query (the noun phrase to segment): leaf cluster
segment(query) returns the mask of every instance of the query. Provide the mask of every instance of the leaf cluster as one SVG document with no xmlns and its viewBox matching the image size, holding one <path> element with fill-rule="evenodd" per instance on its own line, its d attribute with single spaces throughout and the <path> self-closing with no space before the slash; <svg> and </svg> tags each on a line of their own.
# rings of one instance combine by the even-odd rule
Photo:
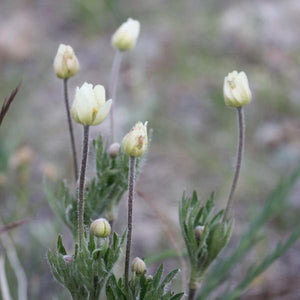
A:
<svg viewBox="0 0 300 300">
<path fill-rule="evenodd" d="M 162 281 L 163 268 L 161 264 L 154 276 L 147 276 L 145 273 L 140 275 L 133 273 L 128 285 L 128 289 L 126 289 L 125 282 L 124 278 L 120 278 L 118 281 L 114 275 L 111 275 L 107 283 L 106 288 L 106 296 L 108 300 L 131 300 L 135 299 L 142 300 L 177 300 L 182 299 L 183 293 L 176 294 L 169 289 L 169 285 L 176 275 L 179 270 L 172 270 Z"/>
<path fill-rule="evenodd" d="M 225 285 L 233 271 L 237 267 L 262 239 L 260 231 L 266 224 L 269 221 L 277 215 L 285 211 L 286 199 L 300 176 L 300 164 L 293 173 L 280 182 L 276 188 L 269 195 L 262 208 L 251 222 L 249 226 L 241 238 L 237 247 L 233 250 L 217 264 L 213 267 L 204 279 L 201 289 L 196 300 L 210 299 L 212 293 L 216 291 L 221 285 Z M 285 243 L 280 243 L 269 253 L 251 266 L 237 284 L 233 287 L 228 287 L 225 294 L 223 293 L 221 299 L 238 299 L 246 290 L 253 281 L 261 274 L 277 259 L 289 249 L 300 237 L 300 227 L 296 227 Z"/>
<path fill-rule="evenodd" d="M 129 156 L 121 152 L 118 154 L 116 158 L 112 158 L 108 155 L 106 146 L 103 142 L 101 134 L 97 139 L 93 141 L 93 146 L 95 151 L 96 163 L 96 172 L 95 176 L 90 182 L 86 184 L 85 199 L 84 221 L 86 225 L 89 225 L 91 220 L 98 218 L 106 212 L 108 219 L 110 219 L 110 214 L 114 214 L 123 195 L 126 192 L 128 183 L 129 161 Z M 76 236 L 77 226 L 77 197 L 70 190 L 65 182 L 58 183 L 56 188 L 51 187 L 46 184 L 47 197 L 52 209 L 56 212 L 66 225 L 72 232 L 74 236 Z M 137 169 L 139 165 L 140 160 L 137 160 Z"/>
<path fill-rule="evenodd" d="M 53 275 L 58 282 L 68 289 L 71 294 L 73 299 L 86 299 L 90 300 L 99 299 L 100 294 L 106 280 L 111 273 L 114 265 L 118 259 L 125 240 L 125 234 L 121 237 L 114 233 L 111 245 L 108 245 L 108 239 L 106 239 L 100 245 L 99 240 L 95 241 L 94 236 L 90 234 L 88 243 L 84 238 L 83 248 L 79 251 L 78 244 L 75 245 L 75 252 L 73 256 L 68 256 L 63 244 L 61 236 L 58 237 L 57 246 L 57 250 L 53 253 L 50 249 L 48 252 L 48 261 Z"/>
<path fill-rule="evenodd" d="M 229 240 L 231 235 L 234 220 L 230 219 L 222 223 L 223 209 L 214 215 L 214 194 L 211 194 L 211 196 L 205 204 L 202 204 L 200 198 L 199 200 L 197 194 L 194 190 L 192 197 L 186 197 L 184 193 L 179 208 L 179 217 L 182 234 L 186 245 L 189 261 L 190 259 L 191 271 L 196 281 L 201 278 L 208 267 L 216 258 L 222 249 L 225 247 Z M 205 226 L 200 238 L 196 238 L 195 229 L 198 225 Z"/>
</svg>

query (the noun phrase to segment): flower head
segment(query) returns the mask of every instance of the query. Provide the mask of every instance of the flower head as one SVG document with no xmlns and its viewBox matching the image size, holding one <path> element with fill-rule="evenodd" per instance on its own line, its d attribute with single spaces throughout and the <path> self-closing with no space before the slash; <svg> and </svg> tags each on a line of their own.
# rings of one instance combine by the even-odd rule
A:
<svg viewBox="0 0 300 300">
<path fill-rule="evenodd" d="M 74 101 L 72 105 L 71 112 L 73 119 L 78 123 L 85 125 L 98 125 L 103 122 L 109 113 L 112 102 L 112 100 L 105 101 L 105 88 L 101 85 L 96 85 L 94 88 L 92 84 L 84 83 L 81 87 L 77 87 Z"/>
<path fill-rule="evenodd" d="M 131 50 L 135 46 L 140 30 L 140 25 L 139 21 L 130 18 L 120 26 L 117 30 L 112 37 L 112 45 L 117 49 L 121 51 L 127 51 Z"/>
<path fill-rule="evenodd" d="M 100 218 L 95 220 L 91 223 L 90 230 L 95 236 L 100 238 L 104 238 L 110 235 L 111 231 L 111 227 L 109 223 L 106 219 L 102 218 Z"/>
<path fill-rule="evenodd" d="M 224 85 L 223 90 L 225 102 L 228 106 L 233 107 L 240 107 L 248 104 L 251 100 L 251 92 L 249 86 L 248 79 L 245 73 L 243 72 L 238 73 L 237 71 L 233 71 L 226 76 L 224 80 Z"/>
<path fill-rule="evenodd" d="M 67 265 L 72 263 L 73 261 L 73 256 L 71 255 L 65 255 L 64 254 L 63 259 Z"/>
<path fill-rule="evenodd" d="M 110 145 L 108 149 L 108 153 L 111 158 L 116 158 L 119 153 L 120 149 L 120 144 L 118 143 L 114 143 Z"/>
<path fill-rule="evenodd" d="M 146 272 L 146 265 L 144 261 L 138 257 L 137 257 L 133 260 L 132 265 L 132 271 L 136 273 L 137 274 L 142 274 Z"/>
<path fill-rule="evenodd" d="M 144 154 L 146 150 L 148 145 L 147 128 L 147 123 L 146 121 L 144 125 L 141 121 L 135 124 L 135 125 L 123 139 L 122 142 L 122 148 L 125 153 L 129 155 L 134 157 L 138 157 Z"/>
<path fill-rule="evenodd" d="M 73 76 L 78 72 L 79 68 L 79 63 L 72 47 L 68 45 L 60 44 L 56 55 L 54 61 L 53 65 L 55 73 L 56 73 L 57 77 L 64 79 L 65 79 L 69 78 Z"/>
<path fill-rule="evenodd" d="M 203 234 L 205 227 L 200 225 L 196 226 L 195 230 L 194 230 L 196 238 L 199 240 L 200 240 Z"/>
</svg>

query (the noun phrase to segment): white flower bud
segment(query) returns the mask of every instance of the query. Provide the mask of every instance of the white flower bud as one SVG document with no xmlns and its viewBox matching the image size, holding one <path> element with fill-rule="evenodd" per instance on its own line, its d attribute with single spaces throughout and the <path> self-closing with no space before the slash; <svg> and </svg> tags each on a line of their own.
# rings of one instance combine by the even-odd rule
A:
<svg viewBox="0 0 300 300">
<path fill-rule="evenodd" d="M 238 73 L 237 71 L 233 71 L 226 76 L 224 80 L 224 85 L 223 90 L 225 103 L 229 106 L 232 107 L 240 107 L 248 104 L 251 100 L 252 95 L 249 86 L 248 79 L 245 73 L 243 72 Z"/>
<path fill-rule="evenodd" d="M 153 276 L 152 275 L 148 275 L 147 278 L 148 281 L 152 281 L 153 280 Z"/>
<path fill-rule="evenodd" d="M 106 219 L 102 218 L 100 218 L 95 220 L 91 223 L 90 230 L 95 236 L 100 238 L 104 238 L 110 235 L 111 231 L 111 227 L 109 223 Z"/>
<path fill-rule="evenodd" d="M 127 51 L 131 50 L 135 46 L 140 30 L 140 25 L 139 21 L 129 18 L 127 21 L 122 24 L 114 34 L 112 37 L 112 45 L 117 49 L 121 51 Z"/>
<path fill-rule="evenodd" d="M 68 45 L 60 44 L 56 55 L 54 61 L 53 65 L 55 73 L 56 73 L 57 77 L 64 79 L 69 78 L 73 76 L 78 72 L 79 68 L 79 63 L 72 47 Z"/>
<path fill-rule="evenodd" d="M 112 100 L 105 101 L 105 88 L 101 85 L 96 85 L 94 88 L 92 84 L 85 83 L 81 87 L 77 87 L 74 101 L 72 105 L 71 112 L 73 119 L 78 123 L 85 125 L 98 125 L 104 121 L 109 113 L 112 102 Z"/>
<path fill-rule="evenodd" d="M 140 274 L 142 274 L 146 272 L 146 265 L 144 261 L 138 257 L 137 257 L 133 260 L 132 265 L 132 271 L 139 275 Z"/>
<path fill-rule="evenodd" d="M 196 226 L 195 230 L 194 230 L 196 238 L 199 240 L 200 240 L 204 231 L 205 227 L 200 225 Z"/>
<path fill-rule="evenodd" d="M 73 256 L 71 255 L 65 255 L 63 256 L 63 260 L 64 260 L 66 264 L 71 264 L 73 260 Z"/>
<path fill-rule="evenodd" d="M 134 157 L 138 157 L 144 154 L 146 150 L 148 145 L 147 128 L 147 123 L 146 121 L 144 125 L 142 122 L 138 122 L 123 139 L 122 142 L 122 148 L 125 153 L 129 155 Z"/>
<path fill-rule="evenodd" d="M 108 149 L 108 153 L 111 158 L 115 158 L 118 154 L 120 150 L 120 144 L 118 143 L 114 143 L 110 145 Z"/>
</svg>

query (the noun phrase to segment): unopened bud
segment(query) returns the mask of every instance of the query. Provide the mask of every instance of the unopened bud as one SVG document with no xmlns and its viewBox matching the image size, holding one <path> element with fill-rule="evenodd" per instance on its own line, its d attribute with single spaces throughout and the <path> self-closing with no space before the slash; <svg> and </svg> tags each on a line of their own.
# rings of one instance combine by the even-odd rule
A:
<svg viewBox="0 0 300 300">
<path fill-rule="evenodd" d="M 66 264 L 68 264 L 72 263 L 73 259 L 73 256 L 71 255 L 64 255 L 63 258 Z"/>
<path fill-rule="evenodd" d="M 148 275 L 147 278 L 148 281 L 152 281 L 153 280 L 153 276 L 152 275 Z"/>
<path fill-rule="evenodd" d="M 90 230 L 95 236 L 100 238 L 104 238 L 110 235 L 111 231 L 111 227 L 109 223 L 106 219 L 102 218 L 99 218 L 91 223 Z"/>
<path fill-rule="evenodd" d="M 226 76 L 224 80 L 224 85 L 223 90 L 225 103 L 229 106 L 232 107 L 241 107 L 251 102 L 251 89 L 250 91 L 247 75 L 243 72 L 238 73 L 237 71 L 233 71 Z"/>
<path fill-rule="evenodd" d="M 136 273 L 137 274 L 142 274 L 146 272 L 146 265 L 144 261 L 138 257 L 137 257 L 133 260 L 132 265 L 132 271 Z"/>
<path fill-rule="evenodd" d="M 198 240 L 200 240 L 203 234 L 205 227 L 200 225 L 198 225 L 197 227 L 196 225 L 195 231 L 195 235 Z"/>
<path fill-rule="evenodd" d="M 140 25 L 139 21 L 129 18 L 127 21 L 122 24 L 114 34 L 112 38 L 112 45 L 117 49 L 121 51 L 127 51 L 131 50 L 135 46 L 140 30 Z"/>
<path fill-rule="evenodd" d="M 111 158 L 115 158 L 119 153 L 120 149 L 120 144 L 118 143 L 114 143 L 110 145 L 108 149 L 108 153 Z"/>
<path fill-rule="evenodd" d="M 65 79 L 69 78 L 73 76 L 78 72 L 79 68 L 79 64 L 76 56 L 72 47 L 68 45 L 60 44 L 56 55 L 54 61 L 53 65 L 55 73 L 56 73 L 57 77 L 64 79 Z"/>
<path fill-rule="evenodd" d="M 144 154 L 146 150 L 148 145 L 147 128 L 147 123 L 146 121 L 144 125 L 142 122 L 137 122 L 135 125 L 123 139 L 122 142 L 122 148 L 124 152 L 130 156 L 137 157 L 139 157 Z"/>
</svg>

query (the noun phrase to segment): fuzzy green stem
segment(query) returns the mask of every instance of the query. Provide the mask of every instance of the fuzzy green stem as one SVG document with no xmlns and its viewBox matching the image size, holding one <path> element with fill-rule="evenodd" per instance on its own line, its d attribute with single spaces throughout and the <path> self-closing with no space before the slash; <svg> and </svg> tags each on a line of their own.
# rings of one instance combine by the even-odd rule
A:
<svg viewBox="0 0 300 300">
<path fill-rule="evenodd" d="M 132 227 L 133 207 L 134 193 L 135 173 L 135 157 L 130 157 L 129 167 L 128 194 L 128 222 L 127 243 L 126 247 L 125 268 L 125 284 L 127 291 L 128 289 L 129 275 L 130 253 L 131 249 L 132 231 Z"/>
<path fill-rule="evenodd" d="M 198 283 L 196 279 L 195 271 L 194 271 L 192 267 L 190 278 L 189 287 L 188 300 L 194 300 L 198 287 Z"/>
<path fill-rule="evenodd" d="M 67 82 L 68 84 L 68 80 L 67 78 L 63 80 L 64 90 L 64 97 L 66 110 L 67 116 L 68 125 L 70 137 L 71 145 L 73 160 L 73 164 L 75 181 L 77 182 L 78 176 L 78 171 L 77 154 L 76 150 L 75 139 L 73 129 L 72 121 L 70 111 L 68 93 L 68 87 Z"/>
<path fill-rule="evenodd" d="M 110 80 L 109 91 L 109 95 L 112 100 L 113 100 L 110 111 L 110 122 L 111 140 L 112 144 L 115 140 L 115 136 L 114 115 L 114 110 L 116 103 L 116 94 L 118 79 L 121 63 L 122 58 L 122 54 L 123 53 L 118 50 L 117 50 L 114 57 L 111 73 Z"/>
<path fill-rule="evenodd" d="M 86 170 L 88 154 L 89 144 L 89 126 L 84 126 L 83 142 L 82 151 L 82 158 L 78 190 L 78 235 L 79 249 L 83 248 L 82 247 L 82 243 L 84 232 L 84 198 L 85 178 Z"/>
<path fill-rule="evenodd" d="M 224 223 L 227 219 L 232 205 L 234 192 L 235 192 L 240 172 L 242 161 L 244 149 L 245 131 L 245 127 L 244 112 L 242 107 L 237 107 L 237 111 L 238 133 L 238 142 L 237 157 L 235 169 L 234 176 L 227 203 L 227 204 L 223 218 Z"/>
</svg>

